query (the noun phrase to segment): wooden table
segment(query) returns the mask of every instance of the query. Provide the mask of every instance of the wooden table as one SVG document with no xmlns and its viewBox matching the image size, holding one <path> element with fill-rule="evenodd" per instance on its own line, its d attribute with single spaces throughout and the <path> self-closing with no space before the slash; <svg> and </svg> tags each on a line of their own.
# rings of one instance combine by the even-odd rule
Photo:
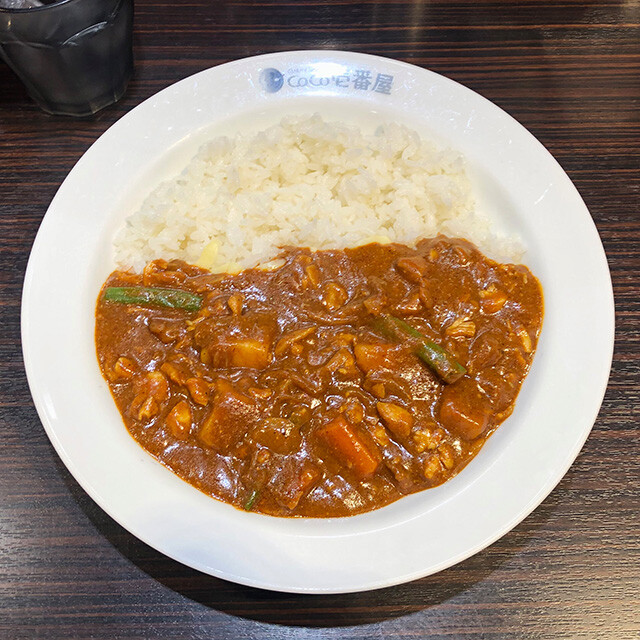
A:
<svg viewBox="0 0 640 640">
<path fill-rule="evenodd" d="M 639 203 L 640 3 L 636 0 L 551 1 L 447 1 L 287 0 L 167 2 L 136 0 L 135 76 L 123 101 L 90 120 L 46 116 L 33 105 L 8 67 L 0 64 L 0 638 L 279 638 L 459 638 L 640 639 L 640 435 L 638 430 L 640 367 L 640 222 Z M 49 203 L 64 177 L 92 142 L 117 119 L 158 90 L 202 69 L 245 56 L 297 48 L 337 48 L 388 56 L 426 67 L 464 84 L 498 104 L 534 133 L 559 161 L 584 197 L 601 235 L 610 262 L 616 296 L 617 340 L 611 378 L 600 416 L 580 456 L 553 493 L 522 524 L 485 551 L 437 575 L 394 588 L 344 596 L 301 596 L 266 592 L 223 582 L 179 565 L 138 541 L 94 504 L 65 469 L 47 439 L 32 403 L 21 358 L 19 325 L 21 287 L 31 244 Z"/>
</svg>

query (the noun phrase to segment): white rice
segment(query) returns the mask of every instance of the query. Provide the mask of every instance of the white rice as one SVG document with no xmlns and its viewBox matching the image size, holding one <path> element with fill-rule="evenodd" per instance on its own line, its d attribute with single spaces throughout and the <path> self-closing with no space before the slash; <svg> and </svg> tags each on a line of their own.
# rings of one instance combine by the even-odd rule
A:
<svg viewBox="0 0 640 640">
<path fill-rule="evenodd" d="M 301 246 L 316 249 L 342 248 L 372 241 L 410 243 L 442 233 L 471 240 L 486 251 L 499 244 L 499 253 L 516 255 L 519 247 L 495 236 L 487 219 L 477 214 L 463 159 L 458 153 L 437 146 L 406 127 L 392 123 L 380 127 L 372 134 L 366 134 L 356 127 L 324 120 L 317 115 L 310 117 L 289 117 L 264 131 L 229 138 L 220 137 L 206 143 L 178 177 L 161 184 L 147 197 L 140 210 L 129 217 L 115 240 L 115 256 L 119 267 L 140 270 L 149 260 L 178 258 L 217 271 L 235 271 L 269 261 L 285 246 Z"/>
</svg>

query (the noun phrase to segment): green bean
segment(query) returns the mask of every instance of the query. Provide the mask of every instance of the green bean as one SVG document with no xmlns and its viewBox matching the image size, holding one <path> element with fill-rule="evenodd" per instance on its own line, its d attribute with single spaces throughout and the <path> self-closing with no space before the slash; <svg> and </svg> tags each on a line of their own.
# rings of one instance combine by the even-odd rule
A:
<svg viewBox="0 0 640 640">
<path fill-rule="evenodd" d="M 430 340 L 416 329 L 406 322 L 392 315 L 383 315 L 374 320 L 374 326 L 386 336 L 397 341 L 408 343 L 413 347 L 413 353 L 426 364 L 446 383 L 453 383 L 466 373 L 465 367 L 458 363 L 451 352 Z"/>
<path fill-rule="evenodd" d="M 137 304 L 143 306 L 156 306 L 180 309 L 192 312 L 199 310 L 202 304 L 202 296 L 182 290 L 176 289 L 134 286 L 135 287 L 109 287 L 105 290 L 104 299 L 108 301 L 126 304 Z"/>
<path fill-rule="evenodd" d="M 247 500 L 244 505 L 244 509 L 247 511 L 251 511 L 259 495 L 259 491 L 254 489 L 250 494 Z"/>
</svg>

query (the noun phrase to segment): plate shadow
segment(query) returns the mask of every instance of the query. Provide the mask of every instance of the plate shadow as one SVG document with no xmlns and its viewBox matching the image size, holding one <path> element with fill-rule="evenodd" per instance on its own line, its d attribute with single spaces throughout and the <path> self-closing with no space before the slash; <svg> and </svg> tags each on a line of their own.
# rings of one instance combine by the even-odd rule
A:
<svg viewBox="0 0 640 640">
<path fill-rule="evenodd" d="M 180 595 L 204 606 L 226 614 L 264 623 L 293 627 L 329 628 L 362 625 L 398 618 L 440 605 L 473 587 L 476 583 L 489 580 L 492 574 L 527 545 L 528 541 L 552 514 L 557 505 L 551 496 L 536 511 L 536 519 L 529 518 L 495 544 L 465 561 L 436 574 L 403 585 L 359 593 L 320 595 L 293 594 L 269 591 L 228 582 L 197 571 L 167 557 L 136 538 L 104 512 L 81 488 L 52 450 L 62 479 L 76 502 L 93 526 L 125 558 L 148 576 Z"/>
</svg>

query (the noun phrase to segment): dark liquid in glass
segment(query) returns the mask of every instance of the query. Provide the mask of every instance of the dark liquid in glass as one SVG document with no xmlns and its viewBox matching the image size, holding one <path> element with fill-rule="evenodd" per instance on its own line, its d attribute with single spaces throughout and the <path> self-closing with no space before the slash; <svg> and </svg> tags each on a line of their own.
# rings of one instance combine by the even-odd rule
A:
<svg viewBox="0 0 640 640">
<path fill-rule="evenodd" d="M 98 0 L 104 3 L 93 12 L 89 6 L 94 0 L 65 0 L 45 8 L 19 11 L 22 20 L 30 17 L 41 22 L 47 20 L 46 27 L 34 23 L 33 34 L 29 34 L 27 26 L 23 26 L 20 32 L 7 35 L 0 24 L 0 50 L 4 58 L 22 80 L 34 100 L 46 111 L 51 113 L 82 116 L 89 115 L 118 100 L 124 93 L 133 68 L 132 37 L 133 0 Z M 85 11 L 88 25 L 69 35 L 68 11 Z M 77 13 L 73 18 L 79 20 Z"/>
</svg>

